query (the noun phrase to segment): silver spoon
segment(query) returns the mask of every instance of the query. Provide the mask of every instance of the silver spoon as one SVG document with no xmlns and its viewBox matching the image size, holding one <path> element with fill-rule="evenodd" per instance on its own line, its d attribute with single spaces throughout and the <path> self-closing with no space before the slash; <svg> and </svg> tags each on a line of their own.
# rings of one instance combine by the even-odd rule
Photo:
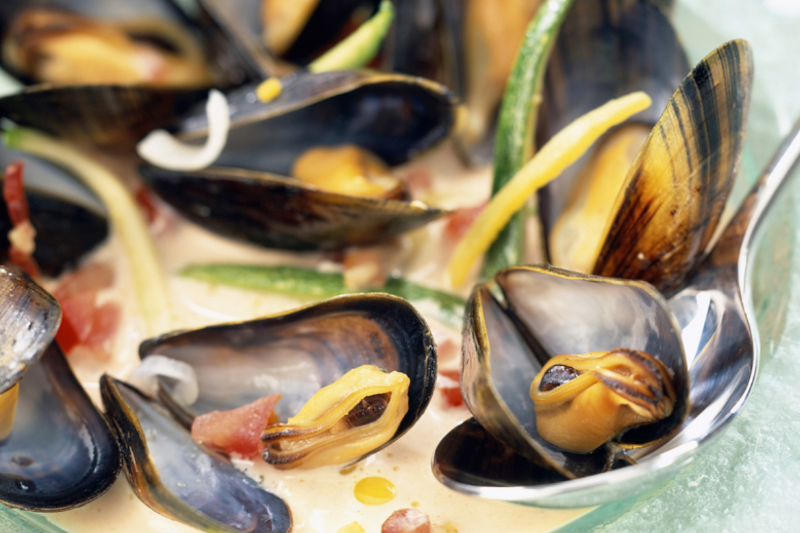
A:
<svg viewBox="0 0 800 533">
<path fill-rule="evenodd" d="M 569 480 L 527 459 L 493 437 L 475 420 L 471 419 L 454 428 L 438 446 L 433 459 L 433 474 L 448 488 L 474 496 L 546 507 L 582 507 L 615 501 L 649 489 L 671 478 L 727 426 L 747 400 L 757 375 L 760 349 L 757 326 L 752 306 L 751 265 L 753 238 L 773 200 L 800 158 L 800 125 L 798 121 L 707 257 L 691 277 L 686 287 L 668 301 L 681 328 L 690 371 L 690 409 L 684 422 L 668 439 L 640 449 L 619 451 L 617 464 L 609 471 L 577 479 Z M 625 468 L 612 469 L 621 462 Z"/>
</svg>

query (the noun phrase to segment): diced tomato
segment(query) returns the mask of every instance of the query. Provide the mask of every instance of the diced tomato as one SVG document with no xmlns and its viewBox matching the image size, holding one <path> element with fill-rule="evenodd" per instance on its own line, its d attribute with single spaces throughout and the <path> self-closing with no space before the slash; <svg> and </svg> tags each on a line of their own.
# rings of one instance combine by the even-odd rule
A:
<svg viewBox="0 0 800 533">
<path fill-rule="evenodd" d="M 429 170 L 422 168 L 415 168 L 408 171 L 403 177 L 403 179 L 406 184 L 412 198 L 417 199 L 423 198 L 432 185 L 432 175 Z"/>
<path fill-rule="evenodd" d="M 152 232 L 158 235 L 163 233 L 171 224 L 171 219 L 167 212 L 156 199 L 151 190 L 144 186 L 140 186 L 135 193 L 135 199 L 143 213 L 148 224 Z"/>
<path fill-rule="evenodd" d="M 424 513 L 416 509 L 403 509 L 395 511 L 382 525 L 380 533 L 433 533 L 433 529 L 429 517 Z"/>
<path fill-rule="evenodd" d="M 9 249 L 9 258 L 10 262 L 22 268 L 30 277 L 35 279 L 39 277 L 40 274 L 38 264 L 32 256 L 24 252 L 18 248 L 12 245 Z"/>
<path fill-rule="evenodd" d="M 76 270 L 64 276 L 58 286 L 53 292 L 54 296 L 59 300 L 68 298 L 84 292 L 95 292 L 112 287 L 114 280 L 114 272 L 112 268 L 109 264 L 96 262 L 87 264 Z"/>
<path fill-rule="evenodd" d="M 459 371 L 456 369 L 438 370 L 439 375 L 436 386 L 442 393 L 448 405 L 452 407 L 457 407 L 465 405 L 461 392 Z"/>
<path fill-rule="evenodd" d="M 234 453 L 247 458 L 254 458 L 259 454 L 261 442 L 260 437 L 267 426 L 277 422 L 277 416 L 274 412 L 275 403 L 281 398 L 281 394 L 273 394 L 259 399 L 247 405 L 228 411 L 214 411 L 197 417 L 193 422 L 191 432 L 194 440 L 207 445 L 215 449 L 228 454 Z"/>
<path fill-rule="evenodd" d="M 24 188 L 24 181 L 23 177 L 24 163 L 20 161 L 12 162 L 6 169 L 3 195 L 11 222 L 15 226 L 29 220 L 29 210 Z"/>
<path fill-rule="evenodd" d="M 484 203 L 474 207 L 457 209 L 454 213 L 450 215 L 446 218 L 445 233 L 449 239 L 455 242 L 459 241 L 465 234 L 469 228 L 485 207 L 488 204 Z"/>
<path fill-rule="evenodd" d="M 461 344 L 449 338 L 447 338 L 441 342 L 437 342 L 437 360 L 440 365 L 454 361 L 461 355 Z M 434 331 L 434 335 L 436 339 L 436 334 Z"/>
<path fill-rule="evenodd" d="M 97 305 L 97 292 L 113 285 L 113 271 L 109 265 L 94 262 L 64 277 L 61 283 L 53 292 L 62 309 L 62 321 L 56 339 L 63 351 L 68 355 L 78 346 L 85 347 L 84 354 L 93 354 L 98 360 L 106 360 L 110 357 L 105 346 L 114 336 L 120 324 L 122 311 L 120 305 L 114 302 L 108 302 Z"/>
</svg>

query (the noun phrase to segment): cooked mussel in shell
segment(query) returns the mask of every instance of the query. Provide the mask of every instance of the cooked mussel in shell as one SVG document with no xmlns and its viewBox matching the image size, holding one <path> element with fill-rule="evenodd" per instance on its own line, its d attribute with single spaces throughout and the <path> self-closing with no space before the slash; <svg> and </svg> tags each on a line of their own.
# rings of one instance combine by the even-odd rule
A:
<svg viewBox="0 0 800 533">
<path fill-rule="evenodd" d="M 719 221 L 740 160 L 752 78 L 752 55 L 749 45 L 743 41 L 731 41 L 718 48 L 701 61 L 681 83 L 628 170 L 625 156 L 637 135 L 630 127 L 615 134 L 595 156 L 594 166 L 604 170 L 579 181 L 584 193 L 573 192 L 572 201 L 556 211 L 558 215 L 548 239 L 551 260 L 558 267 L 611 277 L 646 280 L 667 294 L 677 290 L 686 276 L 704 256 Z M 587 184 L 594 178 L 620 183 L 608 193 L 610 185 Z"/>
<path fill-rule="evenodd" d="M 513 267 L 500 272 L 492 281 L 476 286 L 468 303 L 464 332 L 464 360 L 461 379 L 462 394 L 473 415 L 492 435 L 532 461 L 545 464 L 568 479 L 605 471 L 610 455 L 608 449 L 598 445 L 615 436 L 614 446 L 639 448 L 668 435 L 678 427 L 686 414 L 688 402 L 688 370 L 679 329 L 667 303 L 658 292 L 646 283 L 588 276 L 552 268 L 538 267 Z M 557 432 L 574 415 L 577 424 L 589 425 L 605 407 L 589 402 L 567 402 L 553 410 L 538 408 L 531 396 L 531 384 L 543 368 L 547 369 L 555 356 L 562 354 L 589 354 L 595 352 L 611 352 L 621 346 L 630 351 L 645 352 L 657 360 L 644 363 L 635 355 L 637 363 L 620 371 L 634 380 L 608 397 L 611 403 L 617 403 L 617 392 L 631 392 L 658 382 L 672 400 L 671 412 L 656 401 L 654 410 L 664 415 L 659 421 L 622 431 L 628 424 L 614 428 L 597 444 L 579 445 L 577 450 L 569 450 L 550 442 L 539 431 L 540 411 L 549 432 L 551 428 Z M 592 373 L 570 385 L 566 370 L 565 384 L 548 392 L 556 397 L 592 380 Z M 635 406 L 631 403 L 626 409 L 606 411 L 610 419 Z M 581 365 L 573 361 L 565 365 L 582 372 Z M 650 372 L 652 366 L 663 368 L 662 372 Z M 566 417 L 552 423 L 551 415 Z M 617 376 L 618 384 L 625 380 Z"/>
<path fill-rule="evenodd" d="M 258 103 L 252 85 L 231 93 L 228 99 L 232 109 L 231 128 L 225 149 L 213 167 L 199 172 L 176 172 L 145 165 L 141 170 L 142 176 L 158 195 L 193 222 L 223 235 L 265 246 L 300 250 L 333 249 L 349 245 L 366 244 L 407 231 L 444 215 L 445 211 L 397 198 L 362 197 L 323 190 L 316 186 L 288 176 L 299 159 L 310 150 L 343 145 L 353 145 L 372 153 L 388 166 L 398 165 L 432 147 L 448 135 L 455 121 L 454 98 L 446 89 L 434 83 L 403 76 L 370 72 L 341 71 L 321 74 L 295 74 L 282 79 L 283 91 L 269 103 Z M 207 120 L 204 110 L 186 117 L 177 133 L 187 140 L 196 140 L 207 133 Z"/>
<path fill-rule="evenodd" d="M 292 529 L 291 511 L 280 498 L 262 489 L 257 483 L 235 468 L 228 459 L 194 442 L 186 428 L 178 422 L 157 402 L 145 396 L 136 389 L 109 376 L 103 376 L 100 383 L 103 402 L 125 458 L 125 471 L 132 490 L 144 503 L 160 514 L 205 531 L 219 531 L 257 533 L 283 533 Z"/>
<path fill-rule="evenodd" d="M 671 373 L 660 360 L 645 352 L 620 348 L 609 351 L 577 355 L 561 355 L 552 358 L 544 365 L 531 385 L 530 395 L 535 405 L 538 432 L 545 441 L 564 450 L 588 454 L 630 428 L 662 420 L 671 414 L 676 399 Z"/>
<path fill-rule="evenodd" d="M 120 457 L 116 442 L 103 417 L 97 410 L 76 379 L 54 339 L 61 317 L 60 308 L 53 298 L 23 274 L 2 266 L 0 270 L 0 294 L 3 304 L 0 309 L 0 328 L 3 340 L 0 358 L 0 388 L 5 420 L 9 421 L 9 410 L 16 410 L 16 421 L 2 429 L 6 435 L 0 443 L 0 501 L 7 506 L 34 511 L 59 511 L 79 506 L 98 497 L 112 485 L 120 470 Z M 19 390 L 16 402 L 8 402 L 8 390 Z"/>
<path fill-rule="evenodd" d="M 198 414 L 231 410 L 273 394 L 282 394 L 274 409 L 280 419 L 290 422 L 266 429 L 267 461 L 290 466 L 308 461 L 310 467 L 319 459 L 340 464 L 356 461 L 386 446 L 408 431 L 423 413 L 433 394 L 436 372 L 436 350 L 430 331 L 420 315 L 403 299 L 383 294 L 362 294 L 338 297 L 282 314 L 256 320 L 170 334 L 146 341 L 139 347 L 142 359 L 158 354 L 187 363 L 194 369 L 199 385 L 199 397 L 192 405 L 184 405 L 171 393 L 175 384 L 168 379 L 160 378 L 160 398 L 187 428 Z M 307 432 L 311 427 L 320 428 L 312 440 Z M 309 442 L 290 443 L 295 438 Z"/>
</svg>

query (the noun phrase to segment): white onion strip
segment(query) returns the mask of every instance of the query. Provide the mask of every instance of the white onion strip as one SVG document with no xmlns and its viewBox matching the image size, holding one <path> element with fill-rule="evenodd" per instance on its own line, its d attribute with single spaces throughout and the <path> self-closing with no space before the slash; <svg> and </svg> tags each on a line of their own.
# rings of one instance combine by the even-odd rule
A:
<svg viewBox="0 0 800 533">
<path fill-rule="evenodd" d="M 185 144 L 166 131 L 161 129 L 150 132 L 137 146 L 137 152 L 144 160 L 153 165 L 170 170 L 181 171 L 194 171 L 203 169 L 209 166 L 218 158 L 225 146 L 230 125 L 230 111 L 226 98 L 220 91 L 212 89 L 209 93 L 206 109 L 208 121 L 208 136 L 206 142 L 203 146 L 197 146 Z"/>
<path fill-rule="evenodd" d="M 127 379 L 128 383 L 134 386 L 147 395 L 153 398 L 157 398 L 159 379 L 163 377 L 169 387 L 168 392 L 179 404 L 187 406 L 192 404 L 197 400 L 199 393 L 198 381 L 194 368 L 182 361 L 159 355 L 150 355 L 142 360 L 140 364 L 130 375 Z"/>
</svg>

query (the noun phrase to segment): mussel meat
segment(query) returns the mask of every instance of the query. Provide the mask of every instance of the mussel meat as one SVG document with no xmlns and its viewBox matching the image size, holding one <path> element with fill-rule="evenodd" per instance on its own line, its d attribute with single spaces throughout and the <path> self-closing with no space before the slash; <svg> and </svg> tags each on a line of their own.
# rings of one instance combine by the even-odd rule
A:
<svg viewBox="0 0 800 533">
<path fill-rule="evenodd" d="M 556 355 L 544 365 L 531 385 L 530 394 L 535 406 L 537 431 L 545 441 L 564 450 L 579 453 L 589 453 L 631 428 L 659 421 L 671 415 L 676 399 L 671 373 L 660 360 L 645 352 L 620 348 L 609 351 L 577 355 Z"/>
<path fill-rule="evenodd" d="M 333 383 L 319 390 L 296 415 L 283 424 L 272 425 L 266 428 L 261 438 L 265 444 L 264 459 L 279 468 L 299 467 L 310 468 L 325 464 L 344 464 L 360 458 L 373 450 L 384 446 L 395 434 L 408 409 L 409 378 L 401 372 L 386 372 L 373 365 L 362 365 L 349 371 Z"/>
</svg>

